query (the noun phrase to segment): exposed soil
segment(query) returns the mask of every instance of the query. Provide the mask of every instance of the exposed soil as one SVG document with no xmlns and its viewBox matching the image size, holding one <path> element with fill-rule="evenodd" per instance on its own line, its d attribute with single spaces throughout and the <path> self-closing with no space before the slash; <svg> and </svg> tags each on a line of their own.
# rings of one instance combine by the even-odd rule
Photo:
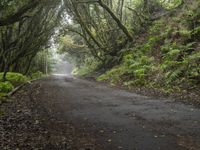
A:
<svg viewBox="0 0 200 150">
<path fill-rule="evenodd" d="M 5 114 L 0 119 L 0 149 L 6 150 L 19 149 L 23 149 L 66 150 L 115 150 L 119 149 L 130 150 L 200 150 L 200 110 L 196 107 L 171 100 L 172 99 L 155 98 L 139 95 L 122 89 L 112 88 L 95 82 L 63 76 L 52 76 L 41 80 L 26 86 L 11 98 L 9 102 L 2 105 L 1 108 Z"/>
</svg>

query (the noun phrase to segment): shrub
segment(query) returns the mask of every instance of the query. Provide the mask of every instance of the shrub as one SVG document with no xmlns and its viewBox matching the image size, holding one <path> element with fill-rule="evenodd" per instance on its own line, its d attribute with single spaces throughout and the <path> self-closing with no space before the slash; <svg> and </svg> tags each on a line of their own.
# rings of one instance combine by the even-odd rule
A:
<svg viewBox="0 0 200 150">
<path fill-rule="evenodd" d="M 28 78 L 25 76 L 19 73 L 9 72 L 8 72 L 6 76 L 6 79 L 11 82 L 14 86 L 16 86 L 22 83 L 24 83 L 28 81 Z M 0 73 L 0 78 L 2 78 L 3 74 L 4 73 Z"/>
<path fill-rule="evenodd" d="M 123 83 L 126 86 L 132 85 L 141 86 L 145 85 L 148 78 L 148 73 L 150 74 L 151 69 L 152 65 L 153 58 L 149 58 L 148 56 L 144 56 L 144 55 L 140 57 L 136 56 L 133 54 L 128 54 L 124 56 L 123 60 L 123 64 L 119 65 L 120 66 L 115 67 L 109 71 L 97 78 L 98 81 L 106 80 L 111 82 L 113 84 L 119 83 Z"/>
<path fill-rule="evenodd" d="M 119 83 L 122 82 L 122 77 L 128 72 L 128 68 L 123 65 L 115 67 L 114 68 L 109 71 L 108 71 L 104 74 L 98 77 L 97 80 L 100 81 L 104 81 L 102 80 L 109 81 L 113 84 Z"/>
<path fill-rule="evenodd" d="M 31 79 L 38 79 L 42 77 L 43 75 L 43 73 L 39 71 L 36 72 L 31 74 Z"/>
<path fill-rule="evenodd" d="M 92 58 L 88 58 L 85 63 L 84 65 L 77 67 L 76 66 L 72 72 L 73 75 L 80 76 L 86 76 L 95 72 L 98 68 L 100 64 L 101 63 L 97 61 Z"/>
<path fill-rule="evenodd" d="M 1 95 L 4 93 L 8 93 L 13 90 L 14 86 L 8 81 L 4 82 L 0 82 L 0 91 Z"/>
</svg>

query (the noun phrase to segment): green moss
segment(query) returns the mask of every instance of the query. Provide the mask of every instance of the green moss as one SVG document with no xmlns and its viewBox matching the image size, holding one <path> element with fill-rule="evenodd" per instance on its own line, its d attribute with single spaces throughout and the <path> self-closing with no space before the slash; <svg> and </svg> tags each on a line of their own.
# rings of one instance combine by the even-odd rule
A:
<svg viewBox="0 0 200 150">
<path fill-rule="evenodd" d="M 187 12 L 181 12 L 180 17 L 174 17 L 165 19 L 161 19 L 157 21 L 153 22 L 147 33 L 147 40 L 140 44 L 136 44 L 134 48 L 127 53 L 123 52 L 123 59 L 121 64 L 115 67 L 108 71 L 104 74 L 97 78 L 97 80 L 103 80 L 110 81 L 110 83 L 115 84 L 119 83 L 130 88 L 139 86 L 155 88 L 161 89 L 165 93 L 171 93 L 174 91 L 179 91 L 183 87 L 187 87 L 194 88 L 198 86 L 200 74 L 200 51 L 194 46 L 198 44 L 196 41 L 200 32 L 200 27 L 197 27 L 193 30 L 189 30 L 190 22 L 185 21 L 188 15 L 195 17 L 194 11 Z"/>
<path fill-rule="evenodd" d="M 169 9 L 173 9 L 180 5 L 182 2 L 182 0 L 172 0 L 168 1 L 163 1 L 162 0 L 161 5 L 165 7 L 165 8 L 171 10 Z"/>
<path fill-rule="evenodd" d="M 191 39 L 192 31 L 187 29 L 183 29 L 179 31 L 181 37 L 182 36 L 183 38 L 190 39 Z"/>
<path fill-rule="evenodd" d="M 98 77 L 97 79 L 98 81 L 102 81 L 104 80 L 109 81 L 113 84 L 120 83 L 122 80 L 123 75 L 128 72 L 127 68 L 124 68 L 126 67 L 122 65 L 120 66 L 114 67 L 114 68 L 109 71 L 108 71 L 104 74 Z"/>
<path fill-rule="evenodd" d="M 4 82 L 0 82 L 0 93 L 2 93 L 1 96 L 5 93 L 7 93 L 13 90 L 14 86 L 9 82 L 8 81 Z"/>
<path fill-rule="evenodd" d="M 200 26 L 197 27 L 193 29 L 193 34 L 200 34 Z M 200 21 L 199 20 L 199 22 L 200 22 Z"/>
<path fill-rule="evenodd" d="M 22 83 L 24 83 L 28 81 L 28 78 L 25 76 L 19 73 L 9 72 L 8 72 L 6 76 L 6 79 L 11 82 L 14 86 L 17 86 L 21 84 Z M 0 78 L 2 78 L 3 74 L 4 73 L 0 73 Z"/>
<path fill-rule="evenodd" d="M 36 72 L 31 74 L 31 79 L 38 79 L 44 76 L 42 72 L 38 71 Z"/>
<path fill-rule="evenodd" d="M 146 83 L 145 77 L 146 78 L 148 78 L 148 74 L 150 71 L 152 64 L 153 58 L 149 58 L 148 56 L 144 56 L 138 57 L 133 54 L 128 54 L 124 56 L 123 60 L 123 64 L 119 65 L 120 66 L 115 67 L 109 71 L 97 78 L 98 81 L 100 81 L 104 80 L 109 81 L 113 84 L 122 84 L 126 86 L 134 85 L 141 86 L 145 85 Z"/>
</svg>

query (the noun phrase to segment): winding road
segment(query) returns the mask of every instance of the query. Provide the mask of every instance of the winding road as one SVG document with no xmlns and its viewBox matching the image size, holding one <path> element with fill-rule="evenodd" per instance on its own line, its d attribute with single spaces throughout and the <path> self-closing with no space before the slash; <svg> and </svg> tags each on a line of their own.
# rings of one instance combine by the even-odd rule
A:
<svg viewBox="0 0 200 150">
<path fill-rule="evenodd" d="M 36 96 L 41 102 L 42 107 L 47 110 L 48 113 L 54 115 L 54 117 L 65 122 L 69 122 L 75 126 L 80 131 L 88 134 L 92 136 L 97 144 L 101 146 L 103 150 L 116 150 L 120 149 L 127 150 L 200 150 L 200 109 L 190 105 L 186 105 L 172 100 L 148 97 L 132 93 L 128 91 L 110 87 L 99 83 L 82 79 L 78 79 L 71 76 L 64 76 L 54 75 L 36 82 L 33 84 L 40 84 L 40 93 Z"/>
</svg>

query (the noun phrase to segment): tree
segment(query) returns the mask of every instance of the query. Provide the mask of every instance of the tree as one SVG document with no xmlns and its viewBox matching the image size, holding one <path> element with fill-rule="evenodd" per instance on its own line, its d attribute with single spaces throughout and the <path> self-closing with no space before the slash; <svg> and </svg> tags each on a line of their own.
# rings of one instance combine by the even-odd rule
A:
<svg viewBox="0 0 200 150">
<path fill-rule="evenodd" d="M 31 63 L 28 63 L 33 60 L 37 53 L 43 49 L 47 46 L 49 41 L 54 34 L 56 26 L 59 24 L 60 16 L 63 8 L 61 7 L 60 6 L 60 2 L 51 3 L 53 2 L 50 3 L 41 3 L 43 4 L 37 6 L 33 12 L 32 12 L 28 14 L 32 16 L 28 19 L 24 20 L 20 20 L 16 23 L 5 26 L 0 27 L 0 33 L 1 31 L 0 38 L 1 38 L 0 45 L 0 58 L 2 58 L 1 71 L 5 72 L 4 73 L 3 78 L 2 80 L 6 80 L 6 73 L 9 71 L 16 71 L 24 73 L 27 73 Z M 29 62 L 24 65 L 28 67 L 21 67 L 27 69 L 19 69 L 21 63 L 22 65 L 23 63 L 24 62 Z M 41 5 L 44 4 L 46 5 Z"/>
<path fill-rule="evenodd" d="M 6 18 L 0 18 L 0 26 L 3 26 L 12 24 L 21 20 L 27 17 L 25 16 L 24 15 L 24 14 L 31 10 L 32 10 L 38 6 L 39 4 L 39 0 L 32 0 L 20 8 L 19 9 L 18 11 L 10 15 L 5 17 Z"/>
</svg>

